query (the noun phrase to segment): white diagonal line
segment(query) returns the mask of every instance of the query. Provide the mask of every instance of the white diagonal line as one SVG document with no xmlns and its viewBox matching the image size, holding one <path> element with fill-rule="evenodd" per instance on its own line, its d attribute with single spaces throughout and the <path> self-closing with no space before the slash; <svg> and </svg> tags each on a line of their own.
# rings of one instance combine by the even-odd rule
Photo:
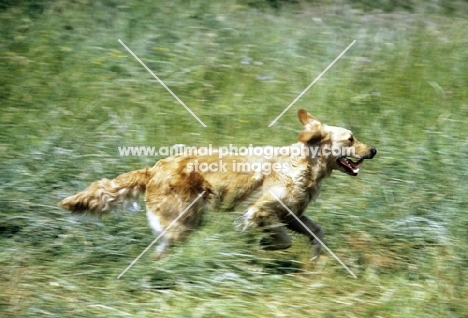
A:
<svg viewBox="0 0 468 318">
<path fill-rule="evenodd" d="M 157 241 L 175 224 L 185 213 L 187 211 L 191 208 L 193 204 L 194 204 L 204 195 L 206 191 L 203 191 L 203 192 L 199 194 L 197 198 L 183 211 L 179 215 L 175 220 L 171 222 L 167 228 L 159 234 L 155 240 L 134 260 L 117 278 L 118 280 L 122 276 L 140 259 Z"/>
<path fill-rule="evenodd" d="M 206 128 L 207 127 L 196 115 L 188 106 L 186 106 L 184 102 L 178 98 L 178 96 L 174 93 L 173 93 L 171 89 L 165 85 L 163 81 L 158 78 L 138 57 L 119 39 L 120 40 L 118 40 L 121 44 L 148 72 L 166 89 L 181 105 L 185 107 L 185 108 L 193 117 L 199 121 L 202 126 Z"/>
<path fill-rule="evenodd" d="M 315 239 L 336 259 L 354 278 L 357 278 L 357 276 L 339 259 L 322 241 L 304 224 L 287 206 L 270 190 L 271 195 L 292 215 Z"/>
<path fill-rule="evenodd" d="M 270 128 L 271 127 L 298 101 L 310 88 L 311 87 L 334 65 L 346 52 L 356 41 L 357 40 L 354 40 L 327 68 L 319 74 L 315 80 L 302 92 L 298 95 L 296 99 L 294 99 L 292 103 L 284 109 L 282 113 L 273 121 L 272 121 L 268 127 Z"/>
</svg>

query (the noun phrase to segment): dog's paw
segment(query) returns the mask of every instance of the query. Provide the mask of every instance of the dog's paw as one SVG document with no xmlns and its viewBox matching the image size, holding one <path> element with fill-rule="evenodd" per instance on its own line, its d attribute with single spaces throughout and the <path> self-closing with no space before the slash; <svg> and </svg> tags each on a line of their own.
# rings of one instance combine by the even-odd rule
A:
<svg viewBox="0 0 468 318">
<path fill-rule="evenodd" d="M 151 259 L 154 261 L 157 261 L 161 259 L 166 257 L 168 254 L 168 249 L 166 245 L 165 244 L 163 248 L 160 244 L 160 246 L 157 246 L 154 251 L 151 255 Z"/>
<path fill-rule="evenodd" d="M 246 231 L 247 229 L 255 227 L 255 223 L 253 222 L 251 218 L 250 219 L 247 215 L 243 215 L 239 217 L 237 217 L 234 221 L 234 228 L 239 231 Z"/>
<path fill-rule="evenodd" d="M 251 207 L 248 210 L 245 214 L 235 219 L 234 224 L 235 229 L 240 231 L 244 231 L 250 228 L 254 228 L 258 225 L 256 224 L 258 223 L 254 222 L 256 218 L 256 209 L 255 209 Z"/>
<path fill-rule="evenodd" d="M 153 261 L 157 261 L 161 259 L 165 256 L 165 253 L 154 252 L 151 254 L 151 258 Z"/>
<path fill-rule="evenodd" d="M 245 231 L 248 226 L 246 224 L 245 220 L 245 216 L 240 216 L 235 219 L 233 223 L 235 230 L 240 231 Z"/>
<path fill-rule="evenodd" d="M 319 259 L 321 252 L 321 245 L 319 244 L 317 245 L 312 245 L 311 252 L 312 252 L 312 256 L 310 260 L 311 261 L 317 261 Z"/>
<path fill-rule="evenodd" d="M 132 200 L 126 200 L 125 202 L 124 200 L 123 206 L 125 210 L 131 213 L 136 213 L 140 211 L 140 206 L 139 202 Z"/>
<path fill-rule="evenodd" d="M 262 237 L 259 242 L 260 247 L 262 250 L 269 251 L 282 250 L 287 249 L 292 246 L 290 245 L 292 244 L 290 240 L 282 241 L 284 240 L 278 240 L 278 238 L 277 238 L 266 236 L 267 237 Z"/>
</svg>

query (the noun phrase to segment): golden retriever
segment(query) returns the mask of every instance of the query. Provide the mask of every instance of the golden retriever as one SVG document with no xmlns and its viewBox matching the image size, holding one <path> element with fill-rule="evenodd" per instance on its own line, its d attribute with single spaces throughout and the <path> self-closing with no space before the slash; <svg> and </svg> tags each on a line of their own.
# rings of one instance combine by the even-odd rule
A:
<svg viewBox="0 0 468 318">
<path fill-rule="evenodd" d="M 320 226 L 307 217 L 304 213 L 309 203 L 317 198 L 323 180 L 335 170 L 340 171 L 352 176 L 357 176 L 364 159 L 372 159 L 376 153 L 376 149 L 358 141 L 349 130 L 324 124 L 302 109 L 297 113 L 304 130 L 299 134 L 297 143 L 282 148 L 264 147 L 256 147 L 253 152 L 239 152 L 217 149 L 208 154 L 185 153 L 177 154 L 157 162 L 153 167 L 125 173 L 112 180 L 104 179 L 92 183 L 87 189 L 62 201 L 60 206 L 74 213 L 87 213 L 102 214 L 108 212 L 119 203 L 136 198 L 146 191 L 146 205 L 148 222 L 155 235 L 162 235 L 155 253 L 160 256 L 167 246 L 182 239 L 195 229 L 206 204 L 210 199 L 215 206 L 230 210 L 237 208 L 243 203 L 247 206 L 245 214 L 237 220 L 237 225 L 244 229 L 256 227 L 260 229 L 266 234 L 259 243 L 265 249 L 284 249 L 290 247 L 291 241 L 287 229 L 306 235 L 310 240 L 314 254 L 319 255 L 323 233 Z"/>
</svg>

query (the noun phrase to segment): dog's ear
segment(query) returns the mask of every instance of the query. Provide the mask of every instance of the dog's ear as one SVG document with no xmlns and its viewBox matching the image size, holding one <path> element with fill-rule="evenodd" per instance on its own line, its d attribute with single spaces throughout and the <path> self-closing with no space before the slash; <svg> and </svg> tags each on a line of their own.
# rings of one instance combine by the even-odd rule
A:
<svg viewBox="0 0 468 318">
<path fill-rule="evenodd" d="M 303 131 L 299 134 L 298 139 L 298 141 L 307 144 L 316 144 L 322 141 L 324 137 L 322 130 L 317 130 L 313 131 Z"/>
<path fill-rule="evenodd" d="M 320 121 L 316 118 L 303 109 L 298 110 L 298 117 L 303 126 L 306 131 L 310 131 L 320 129 L 322 125 Z"/>
</svg>

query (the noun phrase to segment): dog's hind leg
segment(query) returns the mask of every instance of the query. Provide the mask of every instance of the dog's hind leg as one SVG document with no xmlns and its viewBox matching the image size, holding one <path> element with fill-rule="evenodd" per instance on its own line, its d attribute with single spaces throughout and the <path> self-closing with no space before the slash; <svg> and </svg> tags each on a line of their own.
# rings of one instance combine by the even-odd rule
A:
<svg viewBox="0 0 468 318">
<path fill-rule="evenodd" d="M 147 216 L 148 222 L 154 234 L 158 239 L 155 251 L 155 258 L 159 258 L 162 257 L 167 248 L 183 240 L 187 237 L 198 227 L 203 211 L 203 201 L 198 206 L 194 206 L 184 212 L 174 208 L 175 204 L 174 202 L 167 204 L 156 204 L 147 202 Z M 186 208 L 184 205 L 180 208 Z"/>
<path fill-rule="evenodd" d="M 162 225 L 158 216 L 150 210 L 148 208 L 147 212 L 147 216 L 148 222 L 152 230 L 153 234 L 157 237 L 159 237 L 157 244 L 158 242 L 158 244 L 155 249 L 155 255 L 154 253 L 155 258 L 160 258 L 163 254 L 166 249 L 170 244 L 169 238 L 166 236 L 164 232 L 165 230 Z"/>
<path fill-rule="evenodd" d="M 321 244 L 318 240 L 323 241 L 324 234 L 322 228 L 318 224 L 314 222 L 306 216 L 303 215 L 299 217 L 300 223 L 297 219 L 288 220 L 287 226 L 289 229 L 307 236 L 309 238 L 312 245 L 313 259 L 317 258 L 320 254 L 321 250 Z"/>
</svg>

